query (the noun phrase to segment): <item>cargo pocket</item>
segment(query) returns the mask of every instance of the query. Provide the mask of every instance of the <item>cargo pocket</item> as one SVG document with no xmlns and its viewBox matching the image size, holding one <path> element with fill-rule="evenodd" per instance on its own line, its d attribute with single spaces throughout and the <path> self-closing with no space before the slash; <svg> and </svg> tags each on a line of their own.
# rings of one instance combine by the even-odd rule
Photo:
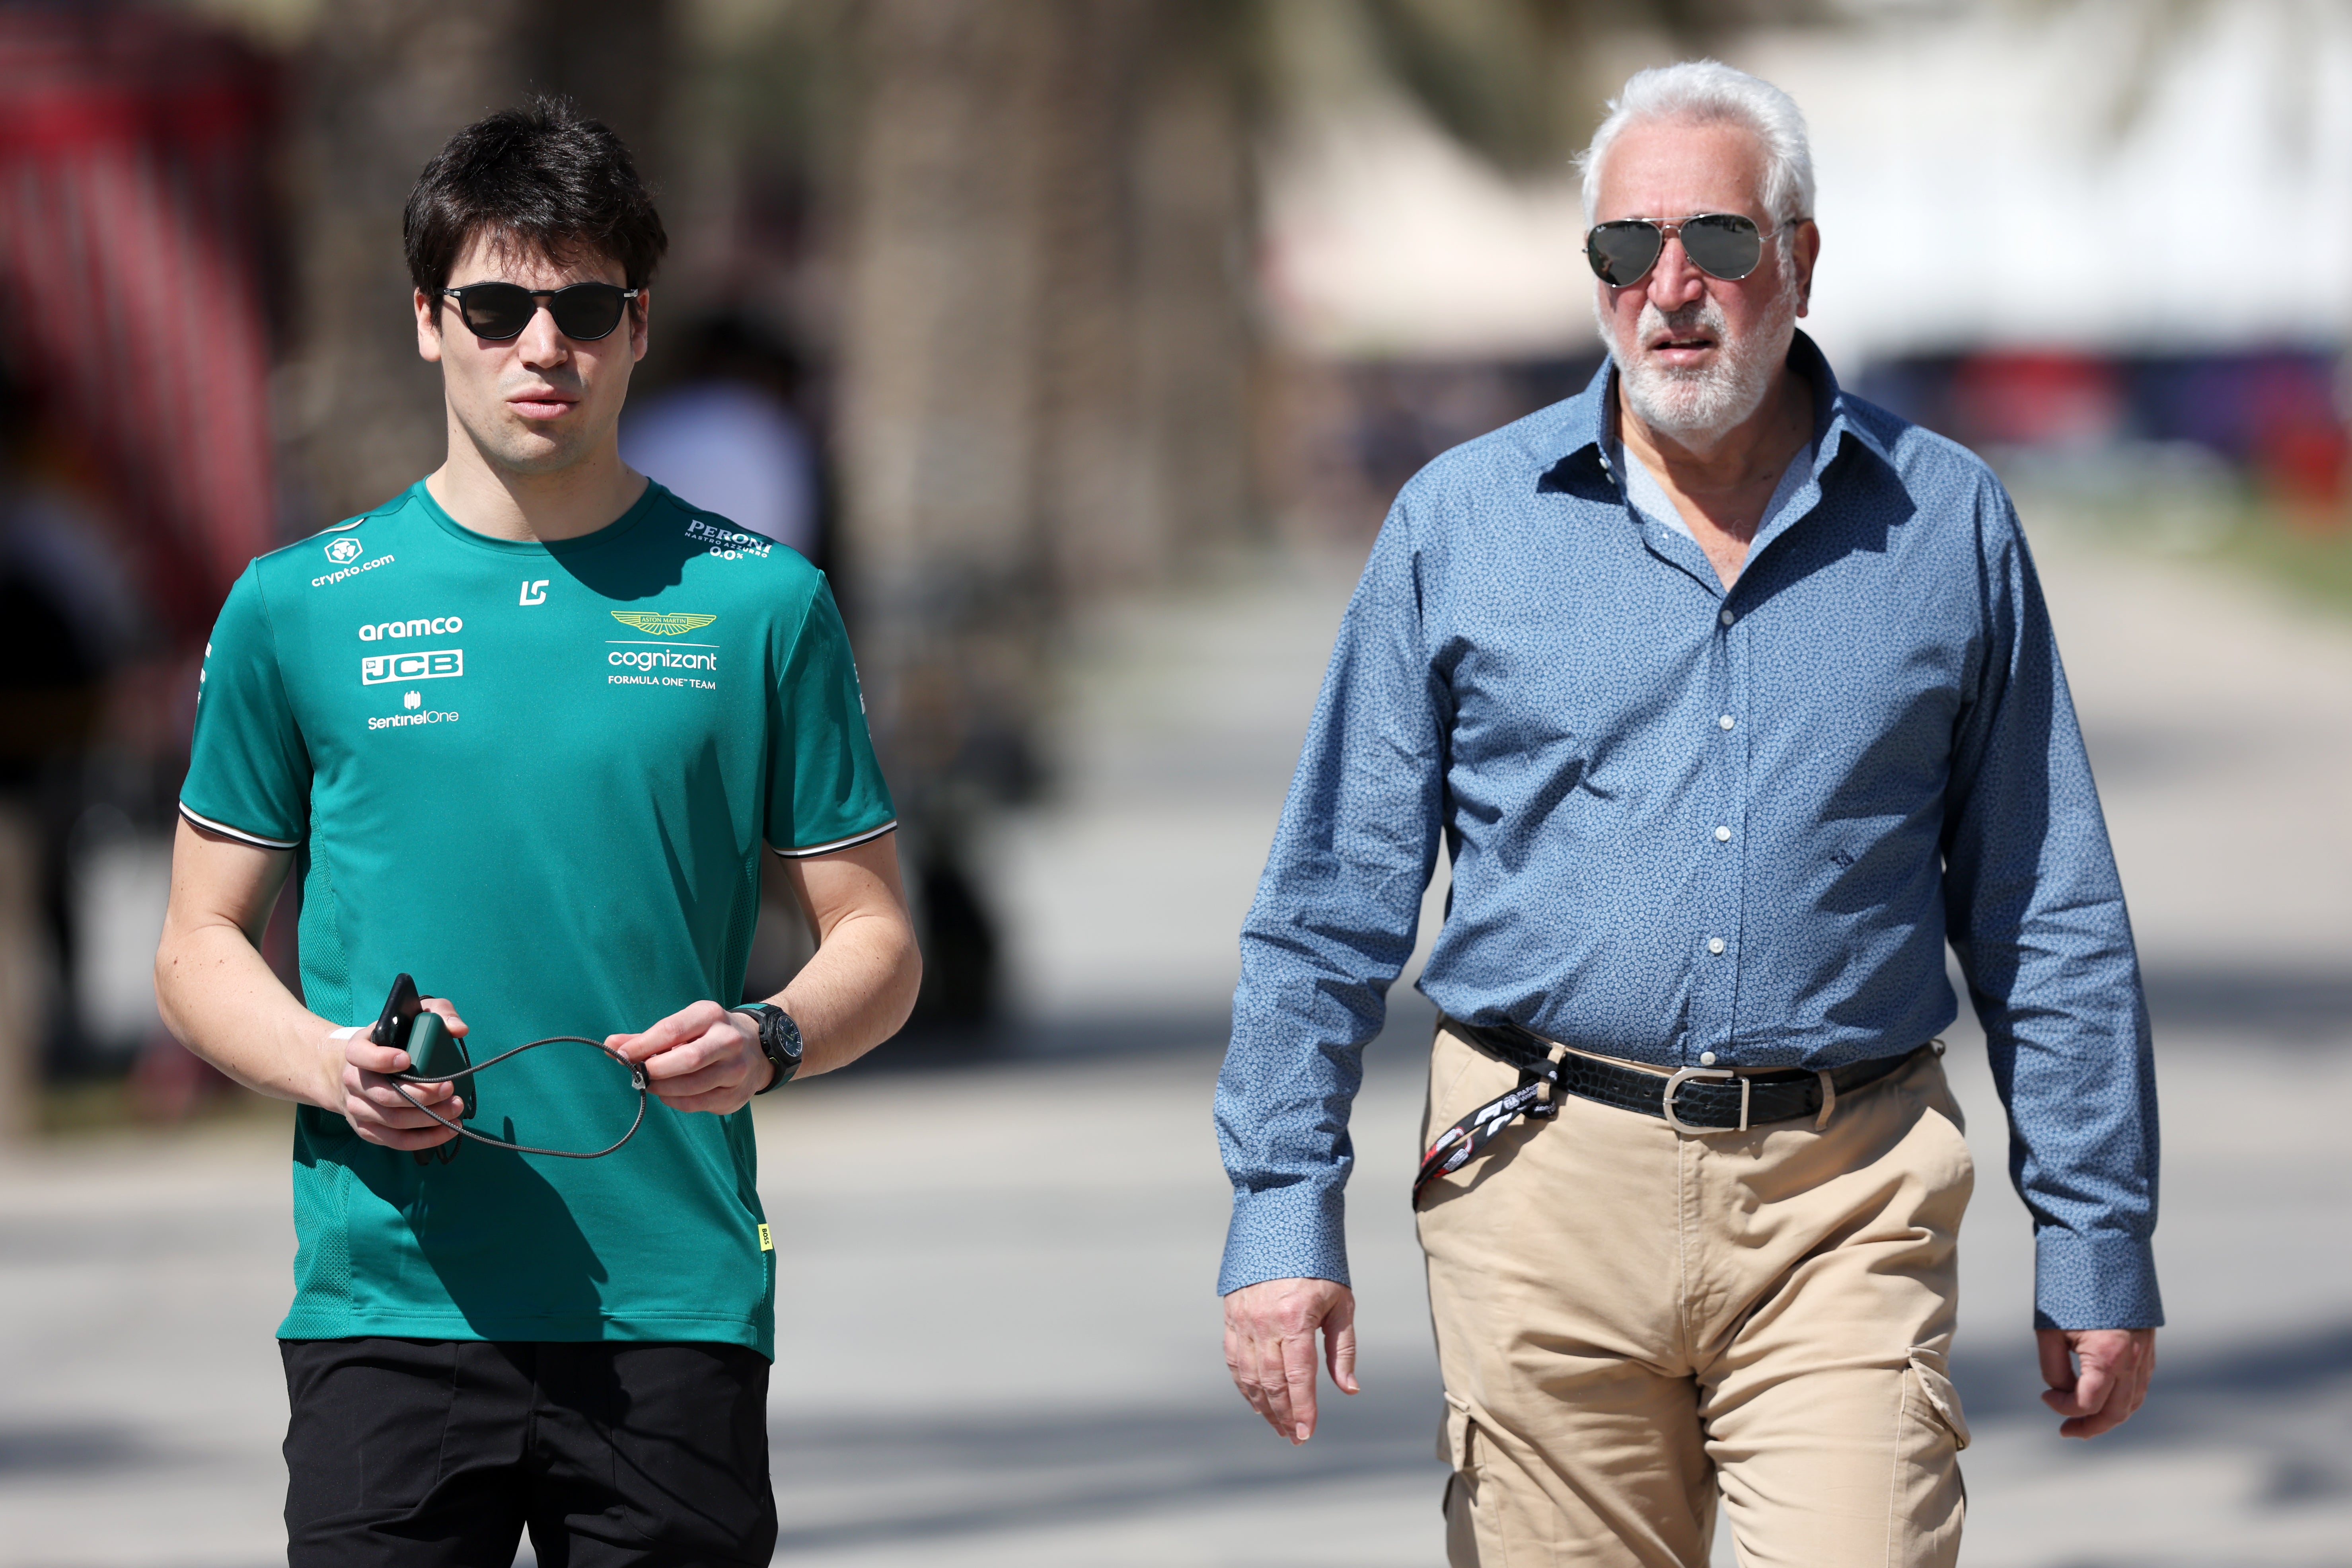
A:
<svg viewBox="0 0 2352 1568">
<path fill-rule="evenodd" d="M 1956 1450 L 1965 1450 L 1970 1444 L 1970 1435 L 1958 1394 L 1947 1373 L 1945 1353 L 1930 1347 L 1916 1346 L 1910 1351 L 1908 1378 L 1925 1413 L 1951 1436 Z"/>
<path fill-rule="evenodd" d="M 1435 1456 L 1451 1469 L 1442 1495 L 1441 1507 L 1445 1522 L 1448 1563 L 1454 1564 L 1475 1564 L 1484 1562 L 1479 1550 L 1482 1476 L 1479 1432 L 1467 1404 L 1448 1392 Z"/>
<path fill-rule="evenodd" d="M 1473 1448 L 1475 1426 L 1467 1403 L 1449 1393 L 1444 1395 L 1445 1408 L 1435 1457 L 1457 1474 L 1475 1474 L 1475 1462 Z"/>
</svg>

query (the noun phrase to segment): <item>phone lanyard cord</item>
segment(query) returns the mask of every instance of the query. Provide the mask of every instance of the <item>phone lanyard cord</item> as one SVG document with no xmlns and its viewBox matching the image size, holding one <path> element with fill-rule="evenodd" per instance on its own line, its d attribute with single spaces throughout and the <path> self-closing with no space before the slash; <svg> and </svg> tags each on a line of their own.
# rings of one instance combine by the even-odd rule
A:
<svg viewBox="0 0 2352 1568">
<path fill-rule="evenodd" d="M 643 1122 L 646 1110 L 648 1083 L 642 1067 L 608 1049 L 601 1041 L 583 1037 L 556 1036 L 529 1042 L 478 1064 L 471 1064 L 446 1075 L 424 1076 L 412 1071 L 385 1076 L 405 1101 L 447 1129 L 483 1144 L 520 1152 L 572 1159 L 596 1159 L 611 1154 L 629 1142 Z M 590 1152 L 535 1147 L 492 1138 L 462 1126 L 458 1121 L 445 1118 L 411 1096 L 404 1085 L 448 1083 L 468 1077 L 538 1047 L 564 1041 L 590 1046 L 628 1069 L 638 1098 L 636 1114 L 626 1132 L 608 1147 Z"/>
</svg>

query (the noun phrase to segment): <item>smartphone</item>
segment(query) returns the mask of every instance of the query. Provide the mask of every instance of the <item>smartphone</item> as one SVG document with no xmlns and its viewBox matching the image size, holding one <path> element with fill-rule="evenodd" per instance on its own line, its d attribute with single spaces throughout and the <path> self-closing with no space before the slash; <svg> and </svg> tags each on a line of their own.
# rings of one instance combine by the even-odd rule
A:
<svg viewBox="0 0 2352 1568">
<path fill-rule="evenodd" d="M 373 1043 L 410 1052 L 412 1072 L 430 1078 L 453 1072 L 471 1064 L 463 1046 L 448 1033 L 439 1016 L 423 1008 L 421 995 L 410 973 L 398 973 L 370 1037 Z M 437 1161 L 446 1164 L 455 1157 L 459 1145 L 456 1141 L 431 1149 L 416 1151 L 414 1157 L 420 1166 Z M 460 1119 L 472 1121 L 478 1110 L 478 1095 L 470 1084 L 461 1091 L 465 1104 Z"/>
<path fill-rule="evenodd" d="M 419 992 L 411 975 L 402 972 L 395 979 L 378 1019 L 369 1037 L 376 1046 L 406 1049 L 415 1020 L 422 1010 Z"/>
<path fill-rule="evenodd" d="M 462 1046 L 447 1030 L 439 1015 L 423 1008 L 421 995 L 410 974 L 398 974 L 370 1037 L 374 1044 L 406 1050 L 411 1058 L 410 1072 L 429 1079 L 453 1073 L 471 1064 Z"/>
</svg>

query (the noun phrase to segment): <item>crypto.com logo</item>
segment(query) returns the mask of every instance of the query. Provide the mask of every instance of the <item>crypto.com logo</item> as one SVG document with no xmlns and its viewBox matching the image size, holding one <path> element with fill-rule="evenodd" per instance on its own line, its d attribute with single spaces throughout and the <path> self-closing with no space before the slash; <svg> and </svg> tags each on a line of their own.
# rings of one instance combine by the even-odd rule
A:
<svg viewBox="0 0 2352 1568">
<path fill-rule="evenodd" d="M 364 553 L 364 546 L 356 539 L 346 537 L 331 541 L 323 548 L 326 558 L 333 564 L 345 566 Z"/>
</svg>

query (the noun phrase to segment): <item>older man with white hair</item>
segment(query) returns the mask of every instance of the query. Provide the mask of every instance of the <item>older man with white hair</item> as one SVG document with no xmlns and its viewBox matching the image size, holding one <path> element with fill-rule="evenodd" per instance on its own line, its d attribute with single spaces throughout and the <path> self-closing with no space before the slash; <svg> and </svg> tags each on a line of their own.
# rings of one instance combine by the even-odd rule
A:
<svg viewBox="0 0 2352 1568">
<path fill-rule="evenodd" d="M 1244 964 L 1217 1120 L 1236 1197 L 1223 1278 L 1228 1364 L 1248 1402 L 1295 1443 L 1315 1429 L 1318 1333 L 1338 1386 L 1354 1393 L 1354 1331 L 1341 1224 L 1349 1108 L 1443 842 L 1453 874 L 1446 916 L 1420 984 L 1440 1008 L 1416 1204 L 1444 1384 L 1445 1513 L 1453 1563 L 1704 1564 L 1719 1497 L 1748 1564 L 1950 1564 L 1959 1543 L 1966 1423 L 1948 1374 L 1958 1228 L 1974 1174 L 1936 1037 L 1958 1014 L 1942 952 L 1958 952 L 2011 1119 L 2011 1173 L 2037 1228 L 2040 1363 L 2064 1434 L 2090 1437 L 2122 1423 L 2145 1397 L 2161 1313 L 2152 1260 L 2158 1126 L 2147 1015 L 2122 892 L 2039 584 L 2009 497 L 1972 455 L 1844 392 L 1801 332 L 1820 242 L 1803 120 L 1785 93 L 1717 62 L 1690 62 L 1634 76 L 1581 160 L 1606 365 L 1583 394 L 1444 455 L 1400 494 L 1350 605 L 1243 942 Z"/>
</svg>

